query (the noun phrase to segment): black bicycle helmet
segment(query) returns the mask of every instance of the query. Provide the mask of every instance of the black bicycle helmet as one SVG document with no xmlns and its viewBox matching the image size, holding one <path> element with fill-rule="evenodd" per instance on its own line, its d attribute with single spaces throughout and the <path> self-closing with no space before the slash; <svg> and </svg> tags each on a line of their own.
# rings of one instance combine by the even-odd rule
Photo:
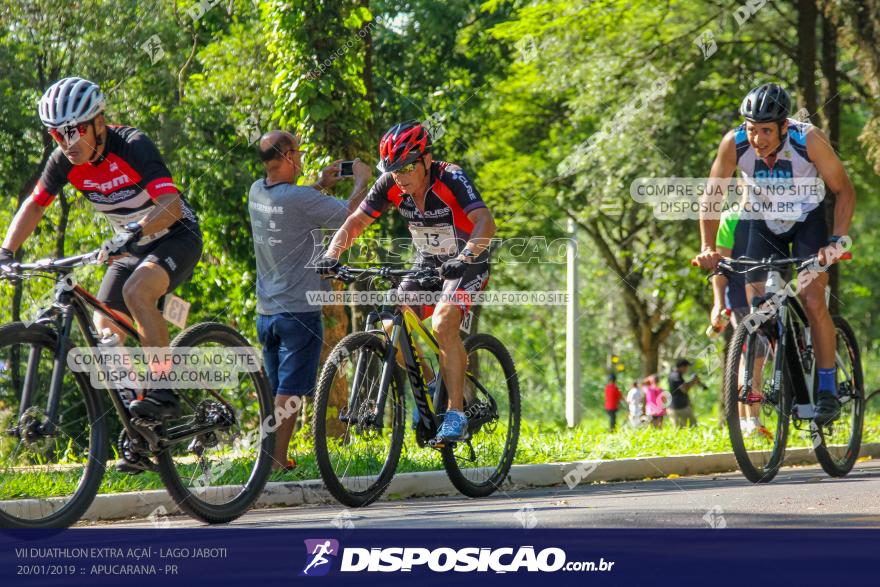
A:
<svg viewBox="0 0 880 587">
<path fill-rule="evenodd" d="M 787 92 L 777 84 L 767 83 L 752 89 L 743 100 L 740 109 L 740 113 L 746 120 L 759 123 L 776 122 L 782 122 L 787 119 L 791 108 L 791 99 Z"/>
</svg>

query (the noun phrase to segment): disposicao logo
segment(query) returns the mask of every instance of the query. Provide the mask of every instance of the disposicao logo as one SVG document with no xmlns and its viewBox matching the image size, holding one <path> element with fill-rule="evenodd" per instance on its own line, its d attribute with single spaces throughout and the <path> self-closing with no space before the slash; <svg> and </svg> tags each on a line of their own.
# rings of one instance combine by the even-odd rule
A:
<svg viewBox="0 0 880 587">
<path fill-rule="evenodd" d="M 332 562 L 338 555 L 340 551 L 339 542 L 334 539 L 305 539 L 305 543 L 307 558 L 305 566 L 299 576 L 324 576 L 330 571 Z"/>
</svg>

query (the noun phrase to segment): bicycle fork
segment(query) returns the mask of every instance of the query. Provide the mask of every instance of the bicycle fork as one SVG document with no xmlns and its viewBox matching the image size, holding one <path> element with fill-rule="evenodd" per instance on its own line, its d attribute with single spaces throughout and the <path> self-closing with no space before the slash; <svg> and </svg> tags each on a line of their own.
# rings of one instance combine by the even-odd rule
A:
<svg viewBox="0 0 880 587">
<path fill-rule="evenodd" d="M 31 409 L 34 401 L 34 391 L 37 384 L 38 372 L 42 351 L 40 347 L 35 345 L 30 348 L 28 355 L 26 371 L 19 410 L 19 419 L 15 428 L 9 431 L 15 433 L 20 437 L 34 433 L 44 437 L 54 437 L 57 427 L 56 422 L 63 377 L 66 367 L 65 360 L 68 349 L 68 342 L 74 316 L 71 306 L 66 306 L 62 311 L 59 333 L 57 340 L 47 403 L 45 417 L 36 430 L 22 431 L 20 427 L 26 412 Z"/>
</svg>

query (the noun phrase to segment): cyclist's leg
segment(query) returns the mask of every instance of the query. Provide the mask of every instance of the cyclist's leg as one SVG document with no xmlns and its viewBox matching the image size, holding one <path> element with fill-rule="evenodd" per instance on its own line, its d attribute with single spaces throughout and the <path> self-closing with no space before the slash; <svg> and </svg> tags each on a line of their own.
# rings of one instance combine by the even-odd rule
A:
<svg viewBox="0 0 880 587">
<path fill-rule="evenodd" d="M 760 392 L 762 386 L 761 375 L 767 347 L 765 338 L 760 333 L 756 340 L 758 344 L 755 354 L 755 368 L 752 375 L 752 388 L 755 393 Z M 758 422 L 760 411 L 760 406 L 756 404 L 739 403 L 738 408 L 740 419 L 754 422 Z M 734 330 L 738 327 L 739 323 L 749 314 L 749 307 L 733 309 L 731 316 L 731 324 Z M 738 374 L 739 381 L 743 381 L 745 377 L 745 359 L 740 359 Z"/>
<path fill-rule="evenodd" d="M 800 287 L 800 297 L 811 326 L 818 369 L 832 369 L 835 365 L 835 343 L 836 331 L 825 298 L 825 289 L 828 283 L 828 272 L 815 272 L 797 276 Z M 793 236 L 793 255 L 803 257 L 814 255 L 827 243 L 827 228 L 824 217 L 824 205 L 821 205 L 808 214 L 807 218 L 799 224 Z"/>
<path fill-rule="evenodd" d="M 96 297 L 114 311 L 131 319 L 131 314 L 126 305 L 123 296 L 123 287 L 125 282 L 131 275 L 140 262 L 139 258 L 130 255 L 119 258 L 110 264 L 105 274 Z M 100 336 L 104 329 L 108 329 L 118 336 L 120 345 L 125 344 L 127 335 L 108 318 L 96 310 L 93 314 L 93 321 Z"/>
<path fill-rule="evenodd" d="M 140 254 L 141 262 L 123 285 L 122 290 L 125 303 L 138 323 L 142 346 L 163 349 L 169 345 L 168 327 L 158 307 L 158 300 L 190 278 L 201 255 L 202 245 L 201 235 L 186 228 L 162 238 Z M 176 416 L 179 411 L 179 402 L 174 394 L 166 389 L 152 389 L 145 393 L 145 397 L 131 403 L 131 410 L 134 415 L 159 419 Z M 171 363 L 164 358 L 156 361 L 151 360 L 150 368 L 155 377 L 171 371 Z M 164 356 L 168 353 L 159 350 Z"/>
<path fill-rule="evenodd" d="M 166 270 L 155 262 L 143 261 L 125 282 L 123 286 L 123 295 L 125 303 L 137 321 L 143 347 L 167 347 L 169 343 L 169 337 L 168 328 L 158 307 L 158 301 L 169 290 L 170 278 Z"/>
<path fill-rule="evenodd" d="M 764 220 L 757 219 L 749 223 L 749 238 L 746 256 L 755 259 L 763 259 L 775 256 L 780 257 L 787 257 L 790 253 L 790 247 L 791 231 L 783 234 L 777 234 L 771 231 Z M 755 359 L 752 368 L 752 393 L 759 396 L 763 387 L 763 382 L 761 378 L 765 361 L 769 359 L 769 342 L 763 333 L 761 329 L 757 329 L 758 336 L 754 339 L 757 345 L 754 354 Z M 751 305 L 754 298 L 763 296 L 765 292 L 765 284 L 767 277 L 767 270 L 751 271 L 746 274 L 746 285 L 747 299 Z M 756 403 L 750 407 L 750 415 L 756 419 L 761 407 Z M 741 361 L 743 367 L 746 361 Z"/>
<path fill-rule="evenodd" d="M 464 313 L 461 307 L 453 303 L 443 302 L 438 305 L 432 317 L 433 328 L 437 338 L 440 351 L 440 365 L 441 371 L 448 395 L 448 410 L 463 412 L 463 398 L 464 378 L 467 358 L 463 343 L 459 334 L 459 330 Z"/>
<path fill-rule="evenodd" d="M 140 261 L 132 274 L 123 285 L 123 296 L 126 305 L 138 322 L 143 346 L 163 347 L 168 345 L 168 328 L 158 308 L 158 302 L 161 297 L 175 289 L 191 277 L 201 255 L 202 247 L 201 235 L 193 232 L 188 228 L 183 228 L 162 238 L 139 255 Z"/>
<path fill-rule="evenodd" d="M 836 330 L 826 302 L 825 293 L 829 278 L 828 272 L 805 272 L 798 276 L 799 294 L 810 325 L 815 352 L 818 377 L 818 387 L 815 399 L 816 403 L 816 421 L 821 424 L 828 423 L 837 417 L 840 407 L 837 397 L 836 380 Z M 799 224 L 793 238 L 794 256 L 812 256 L 827 243 L 827 229 L 824 219 L 824 204 L 810 212 L 804 221 Z"/>
<path fill-rule="evenodd" d="M 465 370 L 467 363 L 467 357 L 459 331 L 463 317 L 470 309 L 471 295 L 484 289 L 489 277 L 488 262 L 471 263 L 462 278 L 444 281 L 443 290 L 453 301 L 439 303 L 433 315 L 433 327 L 438 339 L 441 369 L 448 393 L 448 410 L 463 411 Z"/>
</svg>

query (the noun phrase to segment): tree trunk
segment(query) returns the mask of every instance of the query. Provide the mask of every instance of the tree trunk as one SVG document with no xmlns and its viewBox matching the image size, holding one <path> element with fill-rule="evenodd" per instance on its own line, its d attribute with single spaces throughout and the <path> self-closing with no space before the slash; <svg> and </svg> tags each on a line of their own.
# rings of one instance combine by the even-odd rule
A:
<svg viewBox="0 0 880 587">
<path fill-rule="evenodd" d="M 838 84 L 837 57 L 837 34 L 836 29 L 826 14 L 821 17 L 822 31 L 821 69 L 826 83 L 826 90 L 824 102 L 825 117 L 827 121 L 827 134 L 835 151 L 839 152 L 840 144 L 840 100 Z M 839 314 L 839 265 L 835 264 L 831 268 L 829 274 L 829 283 L 831 290 L 829 308 L 832 314 Z M 834 207 L 836 200 L 835 194 L 826 187 L 825 212 L 829 234 L 832 234 L 834 218 Z"/>
<path fill-rule="evenodd" d="M 640 356 L 642 376 L 646 377 L 650 375 L 658 374 L 659 360 L 659 351 L 661 343 L 650 330 L 650 328 L 643 328 L 640 334 Z"/>
<path fill-rule="evenodd" d="M 25 201 L 30 195 L 35 187 L 40 177 L 48 159 L 54 148 L 54 144 L 48 134 L 49 133 L 43 132 L 43 151 L 39 165 L 34 172 L 22 186 L 17 195 L 16 213 Z M 17 281 L 14 286 L 12 305 L 12 321 L 20 321 L 21 315 L 22 289 L 23 285 L 21 281 Z M 17 252 L 16 250 L 15 259 L 20 262 L 23 257 L 24 247 L 22 245 Z"/>
<path fill-rule="evenodd" d="M 61 208 L 61 216 L 59 220 L 58 228 L 56 237 L 55 256 L 60 258 L 65 256 L 65 249 L 66 231 L 69 221 L 70 203 L 66 196 L 64 189 L 59 193 L 58 198 L 59 204 Z"/>
<path fill-rule="evenodd" d="M 325 305 L 322 310 L 324 321 L 324 344 L 319 362 L 323 365 L 333 347 L 344 337 L 348 334 L 349 321 L 343 305 Z M 341 410 L 347 405 L 348 389 L 348 381 L 344 378 L 337 378 L 331 390 L 329 401 L 329 405 Z M 345 425 L 336 418 L 327 418 L 327 431 L 330 436 L 341 436 L 345 430 Z M 345 287 L 341 282 L 334 280 L 333 285 L 334 290 L 341 290 Z"/>
<path fill-rule="evenodd" d="M 880 174 L 880 0 L 824 0 L 822 4 L 824 14 L 831 19 L 837 28 L 837 33 L 847 48 L 853 52 L 855 60 L 859 66 L 867 93 L 874 99 L 868 99 L 868 105 L 872 110 L 872 116 L 865 126 L 859 138 L 867 152 L 867 158 L 873 165 L 876 173 Z"/>
<path fill-rule="evenodd" d="M 809 116 L 814 124 L 819 124 L 818 103 L 815 65 L 817 48 L 816 43 L 816 32 L 818 11 L 814 0 L 798 0 L 798 70 L 797 83 L 801 106 L 807 110 Z"/>
</svg>

